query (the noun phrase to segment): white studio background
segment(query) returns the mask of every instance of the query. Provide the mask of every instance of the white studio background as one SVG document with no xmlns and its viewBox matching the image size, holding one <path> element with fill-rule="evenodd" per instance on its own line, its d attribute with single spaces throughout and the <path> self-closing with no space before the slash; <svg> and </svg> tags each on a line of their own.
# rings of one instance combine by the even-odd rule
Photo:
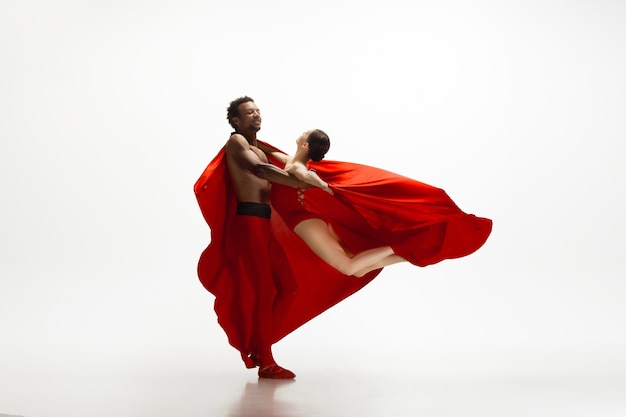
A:
<svg viewBox="0 0 626 417">
<path fill-rule="evenodd" d="M 624 177 L 626 70 L 626 4 L 616 1 L 482 1 L 414 2 L 162 1 L 0 1 L 0 369 L 0 379 L 44 372 L 94 373 L 151 370 L 244 369 L 235 350 L 229 347 L 212 310 L 213 297 L 201 287 L 194 268 L 210 236 L 193 196 L 193 184 L 230 134 L 224 112 L 230 100 L 242 95 L 252 95 L 265 117 L 260 137 L 290 152 L 299 133 L 314 126 L 328 132 L 333 142 L 328 158 L 374 165 L 444 188 L 463 210 L 494 219 L 494 231 L 487 244 L 472 256 L 424 268 L 398 264 L 385 270 L 370 286 L 285 338 L 275 347 L 279 360 L 295 370 L 334 363 L 348 369 L 379 362 L 392 371 L 415 370 L 435 374 L 474 372 L 540 372 L 543 366 L 559 372 L 603 372 L 609 366 L 626 370 L 620 350 L 626 346 Z M 489 355 L 490 362 L 471 358 Z"/>
</svg>

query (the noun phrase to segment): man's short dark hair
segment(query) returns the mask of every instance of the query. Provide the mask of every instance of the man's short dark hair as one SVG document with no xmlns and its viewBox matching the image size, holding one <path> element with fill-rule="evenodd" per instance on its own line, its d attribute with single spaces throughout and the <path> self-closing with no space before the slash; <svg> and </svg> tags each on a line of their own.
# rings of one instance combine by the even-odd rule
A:
<svg viewBox="0 0 626 417">
<path fill-rule="evenodd" d="M 247 96 L 243 96 L 236 99 L 232 101 L 227 109 L 227 118 L 231 126 L 236 129 L 236 127 L 233 123 L 233 118 L 240 116 L 239 111 L 239 106 L 244 103 L 249 102 L 255 102 L 252 98 Z"/>
</svg>

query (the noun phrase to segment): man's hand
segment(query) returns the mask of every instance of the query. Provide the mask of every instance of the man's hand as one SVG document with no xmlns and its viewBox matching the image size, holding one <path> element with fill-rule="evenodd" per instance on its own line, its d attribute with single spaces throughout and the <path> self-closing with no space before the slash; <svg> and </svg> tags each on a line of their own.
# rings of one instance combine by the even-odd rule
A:
<svg viewBox="0 0 626 417">
<path fill-rule="evenodd" d="M 303 181 L 299 180 L 299 184 L 297 188 L 303 189 L 304 190 L 309 189 L 314 187 L 314 186 Z"/>
</svg>

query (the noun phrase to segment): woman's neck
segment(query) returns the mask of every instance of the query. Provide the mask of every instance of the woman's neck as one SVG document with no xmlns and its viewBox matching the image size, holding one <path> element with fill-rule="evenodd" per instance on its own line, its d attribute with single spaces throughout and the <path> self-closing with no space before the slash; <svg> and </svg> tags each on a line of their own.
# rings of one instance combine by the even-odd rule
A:
<svg viewBox="0 0 626 417">
<path fill-rule="evenodd" d="M 292 158 L 292 162 L 299 162 L 306 166 L 308 163 L 310 159 L 307 155 L 307 149 L 302 148 L 298 148 L 298 149 Z"/>
</svg>

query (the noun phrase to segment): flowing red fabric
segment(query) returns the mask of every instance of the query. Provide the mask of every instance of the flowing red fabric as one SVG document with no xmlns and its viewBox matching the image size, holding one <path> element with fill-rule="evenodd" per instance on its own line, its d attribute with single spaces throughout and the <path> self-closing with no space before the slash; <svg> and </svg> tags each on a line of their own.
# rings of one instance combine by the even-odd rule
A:
<svg viewBox="0 0 626 417">
<path fill-rule="evenodd" d="M 415 265 L 426 266 L 448 259 L 469 255 L 482 246 L 491 232 L 492 220 L 463 213 L 443 190 L 378 168 L 346 162 L 323 161 L 309 164 L 334 189 L 334 196 L 314 187 L 306 191 L 306 208 L 319 213 L 330 222 L 346 247 L 353 253 L 385 245 L 391 245 L 396 253 Z M 201 255 L 198 266 L 198 275 L 203 286 L 216 297 L 214 307 L 220 324 L 226 332 L 230 344 L 240 351 L 247 366 L 252 366 L 247 358 L 252 324 L 252 308 L 257 296 L 249 284 L 249 279 L 237 261 L 237 249 L 229 245 L 235 229 L 233 221 L 237 203 L 231 187 L 223 148 L 205 170 L 194 186 L 194 191 L 203 215 L 211 230 L 211 242 Z M 284 222 L 278 211 L 273 210 L 271 221 L 271 237 L 277 244 L 268 245 L 270 264 L 275 259 L 273 274 L 276 288 L 275 308 L 272 313 L 272 340 L 276 342 L 300 326 L 360 289 L 377 276 L 380 270 L 373 271 L 361 278 L 343 275 L 318 258 Z"/>
</svg>

